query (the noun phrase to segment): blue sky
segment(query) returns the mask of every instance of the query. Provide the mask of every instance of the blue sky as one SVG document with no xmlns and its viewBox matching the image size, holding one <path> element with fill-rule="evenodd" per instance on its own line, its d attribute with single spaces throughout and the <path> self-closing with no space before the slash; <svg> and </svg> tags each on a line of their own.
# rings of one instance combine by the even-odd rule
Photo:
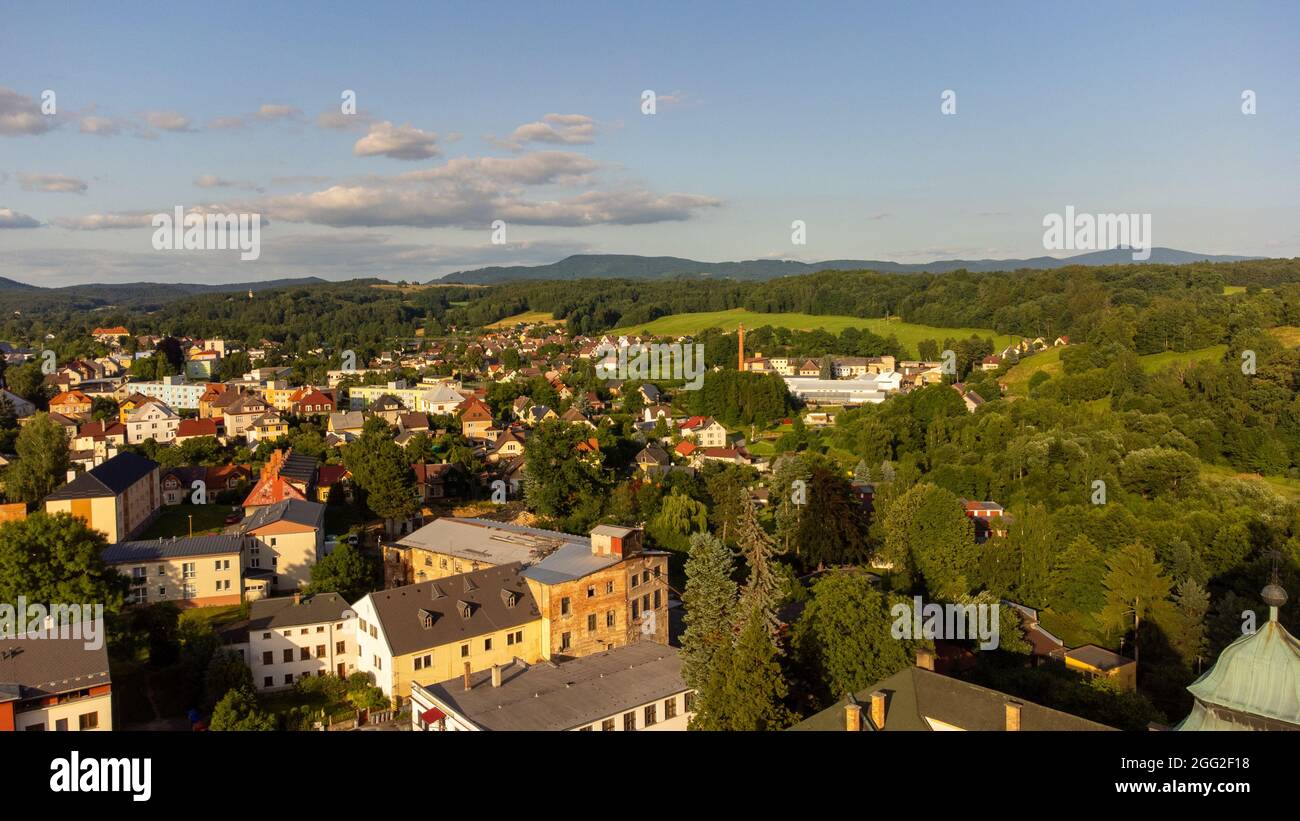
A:
<svg viewBox="0 0 1300 821">
<path fill-rule="evenodd" d="M 1300 11 L 1295 3 L 1095 3 L 1060 11 L 1035 3 L 815 3 L 808 7 L 747 3 L 410 3 L 31 4 L 4 2 L 0 12 L 0 275 L 47 286 L 90 281 L 238 281 L 307 275 L 420 279 L 482 265 L 550 262 L 572 252 L 661 254 L 715 260 L 781 256 L 798 259 L 1014 258 L 1042 255 L 1043 215 L 1063 211 L 1152 213 L 1154 244 L 1212 253 L 1300 256 Z M 249 262 L 228 251 L 153 251 L 149 215 L 179 206 L 263 214 L 262 257 Z M 341 120 L 340 94 L 356 91 L 358 115 Z M 807 224 L 807 245 L 790 243 L 792 220 Z M 657 92 L 657 113 L 641 114 L 641 92 Z M 45 89 L 56 92 L 55 116 L 38 111 Z M 940 94 L 955 91 L 957 114 L 942 115 Z M 1257 115 L 1240 111 L 1245 88 L 1257 94 Z M 506 244 L 491 243 L 490 223 L 506 222 Z"/>
</svg>

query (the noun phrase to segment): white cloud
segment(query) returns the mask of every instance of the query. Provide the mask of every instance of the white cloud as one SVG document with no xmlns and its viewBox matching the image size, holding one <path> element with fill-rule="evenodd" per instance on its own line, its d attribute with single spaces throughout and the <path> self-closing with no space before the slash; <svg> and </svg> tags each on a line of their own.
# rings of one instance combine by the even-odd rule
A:
<svg viewBox="0 0 1300 821">
<path fill-rule="evenodd" d="M 189 118 L 180 112 L 169 110 L 161 110 L 159 111 L 149 111 L 142 114 L 142 118 L 149 127 L 168 132 L 187 132 L 192 130 Z"/>
<path fill-rule="evenodd" d="M 237 130 L 246 127 L 246 122 L 244 118 L 240 116 L 222 116 L 214 119 L 208 122 L 205 127 L 209 130 Z"/>
<path fill-rule="evenodd" d="M 521 125 L 505 140 L 497 141 L 500 145 L 514 149 L 518 149 L 529 143 L 543 143 L 569 145 L 593 143 L 596 132 L 595 122 L 591 117 L 579 114 L 562 114 L 552 113 L 544 116 L 542 120 Z"/>
<path fill-rule="evenodd" d="M 0 86 L 0 136 L 38 135 L 53 129 L 59 122 L 53 117 L 42 114 L 39 102 L 34 98 L 26 96 L 6 87 Z"/>
<path fill-rule="evenodd" d="M 302 112 L 297 108 L 289 105 L 269 104 L 263 104 L 254 116 L 259 120 L 268 121 L 272 121 L 284 119 L 293 120 L 298 120 L 302 119 Z"/>
<path fill-rule="evenodd" d="M 20 173 L 18 177 L 23 190 L 31 192 L 58 193 L 84 193 L 88 188 L 87 184 L 82 180 L 64 175 L 56 174 L 49 175 Z"/>
<path fill-rule="evenodd" d="M 15 211 L 9 208 L 0 207 L 0 230 L 9 229 L 37 228 L 41 226 L 41 223 L 28 215 Z"/>
<path fill-rule="evenodd" d="M 410 125 L 396 126 L 390 121 L 381 121 L 370 126 L 369 132 L 354 144 L 354 154 L 358 156 L 375 156 L 380 155 L 402 160 L 417 160 L 433 158 L 439 155 L 440 151 L 437 146 L 437 133 L 420 130 Z"/>
<path fill-rule="evenodd" d="M 245 181 L 231 180 L 211 175 L 202 175 L 194 180 L 195 185 L 202 188 L 229 188 L 247 190 L 263 193 L 264 189 L 255 183 L 250 181 Z"/>
</svg>

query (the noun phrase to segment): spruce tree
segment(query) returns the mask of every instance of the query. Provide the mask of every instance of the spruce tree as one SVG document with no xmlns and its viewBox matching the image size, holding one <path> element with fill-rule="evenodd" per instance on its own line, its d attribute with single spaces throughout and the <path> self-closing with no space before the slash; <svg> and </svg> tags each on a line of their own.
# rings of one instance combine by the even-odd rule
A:
<svg viewBox="0 0 1300 821">
<path fill-rule="evenodd" d="M 689 556 L 685 564 L 686 582 L 683 598 L 685 629 L 681 638 L 682 673 L 687 684 L 698 691 L 705 687 L 711 676 L 715 656 L 722 647 L 730 645 L 734 637 L 733 616 L 736 607 L 737 585 L 734 579 L 734 557 L 730 549 L 717 537 L 706 533 L 697 533 L 691 537 Z"/>
</svg>

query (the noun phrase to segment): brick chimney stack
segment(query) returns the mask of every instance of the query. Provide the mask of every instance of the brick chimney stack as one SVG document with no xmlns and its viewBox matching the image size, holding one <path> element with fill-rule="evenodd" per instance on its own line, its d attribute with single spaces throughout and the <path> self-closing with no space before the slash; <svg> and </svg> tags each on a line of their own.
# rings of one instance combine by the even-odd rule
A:
<svg viewBox="0 0 1300 821">
<path fill-rule="evenodd" d="M 934 651 L 927 648 L 921 648 L 916 651 L 916 667 L 931 671 L 935 671 L 935 655 Z"/>
<path fill-rule="evenodd" d="M 743 324 L 738 324 L 738 370 L 745 371 L 745 330 Z"/>
<path fill-rule="evenodd" d="M 464 690 L 468 691 L 472 689 L 471 678 L 471 663 L 467 660 L 464 664 L 463 681 Z"/>
<path fill-rule="evenodd" d="M 497 688 L 501 686 L 502 680 L 502 668 L 500 664 L 494 664 L 491 669 L 491 683 L 492 687 Z"/>
<path fill-rule="evenodd" d="M 845 703 L 845 730 L 852 732 L 861 731 L 862 707 L 858 704 L 853 702 Z"/>
<path fill-rule="evenodd" d="M 1022 706 L 1019 702 L 1013 701 L 1007 701 L 1005 708 L 1005 727 L 1006 731 L 1021 731 L 1021 710 Z"/>
<path fill-rule="evenodd" d="M 877 690 L 870 693 L 870 716 L 873 726 L 878 730 L 883 730 L 886 718 L 886 695 L 883 691 Z"/>
</svg>

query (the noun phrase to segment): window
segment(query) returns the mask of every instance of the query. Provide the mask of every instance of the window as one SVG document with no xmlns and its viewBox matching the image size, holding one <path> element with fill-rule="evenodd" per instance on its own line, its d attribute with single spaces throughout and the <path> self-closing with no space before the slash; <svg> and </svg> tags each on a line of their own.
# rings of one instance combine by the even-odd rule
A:
<svg viewBox="0 0 1300 821">
<path fill-rule="evenodd" d="M 612 594 L 614 591 L 614 582 L 611 580 L 606 582 L 606 588 L 605 592 L 608 594 Z"/>
<path fill-rule="evenodd" d="M 488 638 L 484 639 L 484 651 L 487 652 L 492 650 L 492 638 Z"/>
<path fill-rule="evenodd" d="M 587 597 L 590 598 L 595 597 L 596 593 L 596 589 L 595 585 L 589 585 L 587 588 Z"/>
<path fill-rule="evenodd" d="M 369 629 L 369 633 L 372 638 L 377 638 L 377 631 L 376 626 L 372 624 Z"/>
<path fill-rule="evenodd" d="M 414 658 L 413 668 L 415 671 L 419 671 L 423 669 L 423 658 L 418 656 Z"/>
<path fill-rule="evenodd" d="M 336 646 L 335 653 L 339 655 L 344 655 L 346 652 L 346 643 L 343 641 L 337 641 Z"/>
<path fill-rule="evenodd" d="M 220 570 L 221 568 L 221 560 L 215 560 L 214 565 L 214 569 L 216 570 Z"/>
<path fill-rule="evenodd" d="M 602 731 L 609 732 L 615 730 L 615 723 L 614 719 L 606 719 L 602 721 Z"/>
<path fill-rule="evenodd" d="M 158 596 L 165 599 L 167 587 L 161 584 L 158 588 Z"/>
<path fill-rule="evenodd" d="M 316 646 L 316 658 L 324 658 L 326 654 L 326 645 L 322 644 Z"/>
<path fill-rule="evenodd" d="M 639 615 L 639 601 L 633 599 L 632 604 L 632 611 L 631 615 L 633 620 L 637 619 Z"/>
<path fill-rule="evenodd" d="M 293 684 L 293 674 L 284 674 L 284 684 L 289 685 Z"/>
<path fill-rule="evenodd" d="M 299 649 L 299 660 L 304 661 L 310 660 L 311 656 L 309 648 L 303 647 Z"/>
<path fill-rule="evenodd" d="M 606 614 L 606 627 L 611 628 L 615 626 L 615 610 L 609 610 Z"/>
<path fill-rule="evenodd" d="M 273 686 L 273 676 L 264 676 L 264 684 L 263 686 L 268 688 Z"/>
<path fill-rule="evenodd" d="M 588 725 L 583 727 L 579 728 L 579 731 L 590 731 L 594 730 L 592 725 Z"/>
<path fill-rule="evenodd" d="M 592 632 L 596 631 L 597 627 L 597 618 L 595 614 L 590 614 L 587 618 L 587 628 L 588 632 Z"/>
<path fill-rule="evenodd" d="M 643 726 L 649 727 L 657 723 L 657 705 L 652 704 L 646 706 L 644 709 L 644 722 Z"/>
<path fill-rule="evenodd" d="M 196 564 L 193 562 L 187 562 L 182 564 L 182 577 L 185 579 L 190 579 L 196 577 Z"/>
<path fill-rule="evenodd" d="M 693 712 L 695 697 L 694 691 L 688 691 L 684 697 L 684 708 L 687 713 Z"/>
<path fill-rule="evenodd" d="M 524 631 L 520 630 L 515 632 L 515 644 L 523 644 L 523 632 Z"/>
<path fill-rule="evenodd" d="M 660 607 L 661 599 L 661 594 L 659 590 L 655 590 L 653 596 L 654 609 L 658 609 Z"/>
<path fill-rule="evenodd" d="M 307 628 L 303 628 L 301 629 L 300 630 L 300 635 L 306 635 L 309 633 L 308 632 Z"/>
<path fill-rule="evenodd" d="M 664 714 L 665 720 L 670 720 L 676 717 L 676 709 L 677 703 L 675 697 L 671 698 L 665 699 L 664 704 Z"/>
<path fill-rule="evenodd" d="M 136 567 L 132 569 L 132 579 L 141 579 L 145 578 L 146 574 L 146 568 L 142 567 Z"/>
<path fill-rule="evenodd" d="M 272 651 L 264 651 L 262 655 L 262 663 L 265 665 L 269 665 L 273 664 L 273 655 Z"/>
<path fill-rule="evenodd" d="M 68 719 L 64 718 L 56 719 L 55 732 L 66 732 L 68 729 Z"/>
<path fill-rule="evenodd" d="M 561 650 L 568 650 L 571 646 L 571 633 L 565 631 L 561 636 Z"/>
<path fill-rule="evenodd" d="M 271 638 L 271 633 L 269 632 L 264 632 L 262 635 L 262 639 L 266 640 Z"/>
<path fill-rule="evenodd" d="M 561 602 L 561 616 L 567 616 L 571 615 L 571 601 L 569 597 L 562 597 Z"/>
<path fill-rule="evenodd" d="M 275 547 L 277 543 L 277 537 L 272 536 L 270 539 L 269 543 L 271 547 Z"/>
<path fill-rule="evenodd" d="M 650 574 L 648 570 L 644 570 L 642 573 L 642 581 L 648 583 L 649 581 Z"/>
<path fill-rule="evenodd" d="M 375 668 L 382 671 L 382 659 L 376 655 L 373 658 Z"/>
<path fill-rule="evenodd" d="M 325 632 L 325 626 L 323 625 L 319 625 L 318 627 L 317 625 L 315 632 L 320 633 L 321 633 Z"/>
<path fill-rule="evenodd" d="M 460 654 L 462 658 L 468 657 L 470 653 L 470 648 L 469 644 L 464 644 L 461 646 L 461 650 Z"/>
<path fill-rule="evenodd" d="M 636 574 L 632 574 L 630 578 L 630 586 L 634 588 L 638 586 L 639 582 L 639 578 Z"/>
<path fill-rule="evenodd" d="M 636 731 L 636 716 L 635 711 L 629 711 L 623 715 L 623 731 Z"/>
<path fill-rule="evenodd" d="M 293 651 L 290 647 L 290 649 L 283 649 L 283 662 L 293 662 Z"/>
<path fill-rule="evenodd" d="M 97 729 L 99 725 L 98 718 L 98 712 L 91 712 L 79 715 L 79 729 L 84 731 Z"/>
<path fill-rule="evenodd" d="M 507 646 L 511 646 L 515 644 L 515 635 L 513 632 L 507 634 Z"/>
<path fill-rule="evenodd" d="M 364 634 L 367 630 L 367 622 L 363 619 L 358 619 L 360 629 Z"/>
</svg>

